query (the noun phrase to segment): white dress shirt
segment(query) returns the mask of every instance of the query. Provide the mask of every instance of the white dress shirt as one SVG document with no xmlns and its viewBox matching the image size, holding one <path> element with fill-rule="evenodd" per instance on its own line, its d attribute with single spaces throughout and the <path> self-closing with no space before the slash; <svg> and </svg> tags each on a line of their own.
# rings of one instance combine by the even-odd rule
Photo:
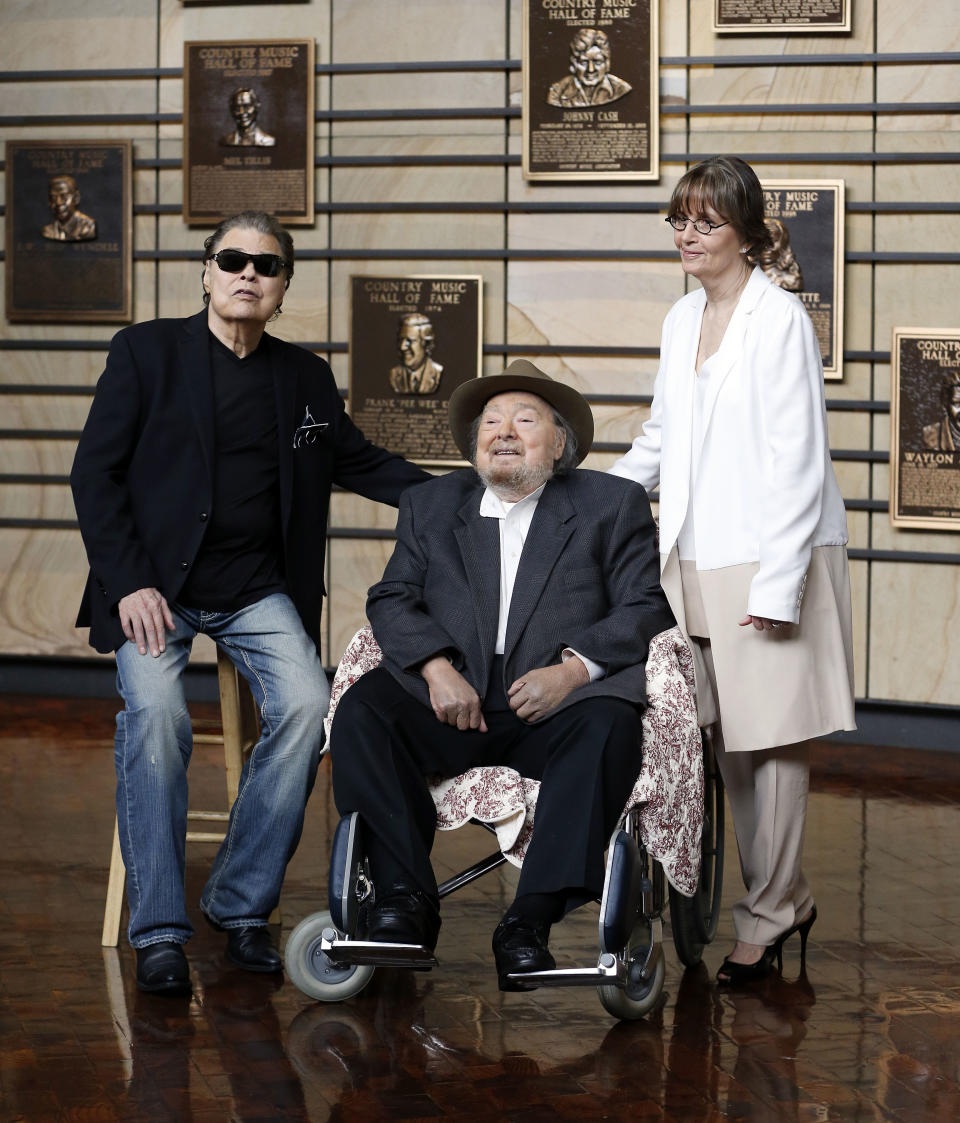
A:
<svg viewBox="0 0 960 1123">
<path fill-rule="evenodd" d="M 504 501 L 488 487 L 481 497 L 480 516 L 499 519 L 500 551 L 500 594 L 498 624 L 495 653 L 501 656 L 504 652 L 509 610 L 521 556 L 529 529 L 539 500 L 546 484 L 544 484 L 517 502 Z M 576 654 L 588 671 L 591 682 L 603 677 L 605 672 L 602 666 L 573 649 L 565 648 L 562 653 L 563 662 Z"/>
</svg>

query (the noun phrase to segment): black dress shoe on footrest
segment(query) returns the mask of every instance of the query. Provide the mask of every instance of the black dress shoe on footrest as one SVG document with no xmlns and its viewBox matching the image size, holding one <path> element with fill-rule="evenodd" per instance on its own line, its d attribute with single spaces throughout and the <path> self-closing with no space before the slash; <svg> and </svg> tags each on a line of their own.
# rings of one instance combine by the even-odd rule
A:
<svg viewBox="0 0 960 1123">
<path fill-rule="evenodd" d="M 227 958 L 236 965 L 248 971 L 264 973 L 280 972 L 282 968 L 282 960 L 269 931 L 265 926 L 248 926 L 227 929 Z"/>
<path fill-rule="evenodd" d="M 135 949 L 137 962 L 136 981 L 137 988 L 142 992 L 170 995 L 183 995 L 191 992 L 191 985 L 188 962 L 181 945 L 171 941 L 163 941 L 141 948 Z"/>
<path fill-rule="evenodd" d="M 435 948 L 441 923 L 438 904 L 423 892 L 406 884 L 396 884 L 377 894 L 376 902 L 369 911 L 366 938 L 371 941 L 425 946 L 431 953 Z"/>
<path fill-rule="evenodd" d="M 494 931 L 492 943 L 500 991 L 531 990 L 533 986 L 508 978 L 509 975 L 556 969 L 556 963 L 548 947 L 550 926 L 546 922 L 532 921 L 519 915 L 503 919 Z"/>
</svg>

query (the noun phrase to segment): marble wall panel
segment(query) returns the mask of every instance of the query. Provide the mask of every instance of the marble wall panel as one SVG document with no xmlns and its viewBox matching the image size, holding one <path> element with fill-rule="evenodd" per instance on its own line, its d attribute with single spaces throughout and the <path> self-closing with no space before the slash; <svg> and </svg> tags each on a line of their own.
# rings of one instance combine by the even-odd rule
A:
<svg viewBox="0 0 960 1123">
<path fill-rule="evenodd" d="M 440 0 L 418 0 L 414 19 L 412 10 L 399 7 L 391 0 L 372 0 L 359 4 L 334 0 L 331 25 L 332 59 L 334 63 L 503 59 L 507 45 L 507 9 L 503 0 L 473 0 L 468 4 L 453 4 Z"/>
<path fill-rule="evenodd" d="M 157 0 L 86 0 L 80 5 L 65 5 L 62 0 L 4 0 L 3 19 L 7 32 L 0 39 L 0 70 L 93 69 L 155 66 L 157 41 Z"/>
<path fill-rule="evenodd" d="M 354 632 L 366 622 L 365 606 L 368 587 L 379 581 L 395 544 L 388 540 L 333 540 L 329 545 L 327 616 L 327 627 L 329 631 L 329 654 L 324 653 L 325 661 L 335 665 Z"/>
<path fill-rule="evenodd" d="M 876 268 L 874 311 L 876 344 L 879 349 L 890 350 L 892 327 L 936 327 L 955 328 L 957 324 L 957 294 L 960 290 L 960 264 L 913 264 L 883 263 Z"/>
<path fill-rule="evenodd" d="M 869 447 L 870 419 L 868 414 L 828 410 L 827 415 L 829 445 L 831 449 L 859 449 Z"/>
<path fill-rule="evenodd" d="M 869 564 L 862 561 L 851 561 L 849 565 L 850 575 L 854 666 L 855 697 L 861 698 L 868 694 L 867 658 L 869 631 Z"/>
<path fill-rule="evenodd" d="M 883 699 L 907 699 L 955 706 L 960 696 L 960 567 L 947 565 L 903 564 L 876 562 L 872 566 L 870 597 L 870 669 L 869 692 L 871 697 Z"/>
<path fill-rule="evenodd" d="M 842 496 L 846 499 L 869 499 L 870 475 L 869 465 L 861 462 L 851 461 L 834 461 L 833 466 L 834 470 Z"/>
<path fill-rule="evenodd" d="M 870 547 L 870 517 L 868 512 L 858 511 L 847 511 L 847 521 L 849 540 L 849 548 L 864 549 Z"/>
<path fill-rule="evenodd" d="M 5 351 L 0 366 L 0 384 L 65 385 L 93 385 L 103 369 L 105 354 L 95 351 Z"/>
<path fill-rule="evenodd" d="M 211 5 L 185 6 L 181 0 L 158 0 L 161 30 L 160 41 L 161 67 L 182 66 L 184 41 L 224 41 L 246 39 L 315 38 L 317 62 L 329 61 L 330 23 L 330 0 L 313 0 L 308 4 L 235 5 L 231 6 Z"/>
<path fill-rule="evenodd" d="M 74 520 L 76 516 L 71 491 L 67 484 L 54 484 L 18 485 L 0 484 L 0 507 L 4 518 L 25 519 L 35 519 Z"/>
<path fill-rule="evenodd" d="M 468 252 L 475 250 L 498 250 L 504 246 L 505 221 L 502 214 L 456 213 L 438 213 L 418 214 L 392 213 L 386 208 L 378 213 L 333 215 L 331 223 L 331 240 L 333 249 L 379 249 L 387 255 L 393 250 L 460 250 Z"/>
<path fill-rule="evenodd" d="M 517 328 L 517 337 L 512 332 L 508 342 L 543 342 L 553 346 L 601 346 L 658 347 L 663 319 L 674 302 L 684 293 L 682 276 L 674 263 L 654 261 L 637 262 L 548 260 L 544 261 L 511 261 L 508 267 L 508 297 L 511 308 L 511 328 Z"/>
<path fill-rule="evenodd" d="M 40 474 L 56 476 L 63 476 L 69 474 L 75 453 L 76 443 L 74 439 L 42 440 L 30 438 L 18 440 L 7 440 L 0 443 L 0 472 L 16 474 Z"/>
<path fill-rule="evenodd" d="M 72 655 L 86 656 L 90 653 L 85 635 L 73 627 L 87 572 L 84 552 L 78 531 L 54 530 L 26 530 L 2 528 L 0 532 L 0 650 L 8 654 Z"/>
<path fill-rule="evenodd" d="M 23 430 L 40 429 L 79 430 L 85 420 L 89 407 L 89 399 L 73 395 L 7 394 L 3 396 L 4 428 Z"/>
</svg>

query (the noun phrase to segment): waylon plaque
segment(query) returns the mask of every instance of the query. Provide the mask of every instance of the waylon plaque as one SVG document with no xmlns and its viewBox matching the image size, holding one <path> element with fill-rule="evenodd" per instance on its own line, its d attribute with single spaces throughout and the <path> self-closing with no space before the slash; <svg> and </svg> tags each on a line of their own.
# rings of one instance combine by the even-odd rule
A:
<svg viewBox="0 0 960 1123">
<path fill-rule="evenodd" d="M 428 275 L 382 276 L 361 275 L 352 277 L 352 315 L 349 405 L 353 420 L 370 440 L 421 464 L 437 466 L 462 465 L 463 460 L 450 434 L 446 409 L 453 390 L 463 382 L 481 375 L 482 321 L 482 278 L 478 275 Z"/>
<path fill-rule="evenodd" d="M 825 380 L 838 380 L 843 378 L 842 354 L 844 233 L 844 182 L 840 180 L 786 180 L 763 182 L 766 220 L 773 236 L 773 247 L 759 264 L 777 285 L 797 294 L 810 315 L 820 344 Z"/>
<path fill-rule="evenodd" d="M 128 140 L 8 141 L 6 148 L 6 315 L 13 322 L 128 322 L 131 318 L 132 209 L 131 202 L 132 143 Z"/>
<path fill-rule="evenodd" d="M 184 47 L 184 221 L 193 224 L 211 224 L 246 208 L 274 213 L 285 224 L 313 224 L 314 215 L 314 42 L 310 40 L 187 42 Z"/>
<path fill-rule="evenodd" d="M 849 32 L 851 28 L 850 0 L 714 0 L 713 32 L 740 32 L 782 34 L 792 32 L 806 34 L 812 32 Z"/>
<path fill-rule="evenodd" d="M 523 87 L 523 175 L 530 180 L 657 180 L 659 166 L 658 0 L 524 0 Z"/>
<path fill-rule="evenodd" d="M 894 526 L 903 528 L 960 530 L 960 329 L 894 328 L 892 342 L 890 519 Z"/>
</svg>

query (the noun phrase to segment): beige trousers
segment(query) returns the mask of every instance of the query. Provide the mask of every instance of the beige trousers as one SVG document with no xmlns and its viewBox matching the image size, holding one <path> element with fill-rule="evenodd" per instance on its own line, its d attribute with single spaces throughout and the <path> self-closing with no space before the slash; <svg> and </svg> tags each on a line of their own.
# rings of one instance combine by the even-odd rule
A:
<svg viewBox="0 0 960 1123">
<path fill-rule="evenodd" d="M 801 867 L 809 783 L 809 754 L 807 742 L 748 752 L 727 752 L 724 747 L 721 721 L 712 726 L 714 750 L 731 810 L 738 847 L 741 872 L 746 894 L 732 907 L 736 939 L 761 946 L 768 946 L 809 912 L 814 902 Z M 710 640 L 692 635 L 692 641 L 699 647 L 712 693 L 717 698 L 717 684 Z M 699 595 L 684 565 L 684 604 L 694 629 L 699 630 L 695 605 Z"/>
</svg>

